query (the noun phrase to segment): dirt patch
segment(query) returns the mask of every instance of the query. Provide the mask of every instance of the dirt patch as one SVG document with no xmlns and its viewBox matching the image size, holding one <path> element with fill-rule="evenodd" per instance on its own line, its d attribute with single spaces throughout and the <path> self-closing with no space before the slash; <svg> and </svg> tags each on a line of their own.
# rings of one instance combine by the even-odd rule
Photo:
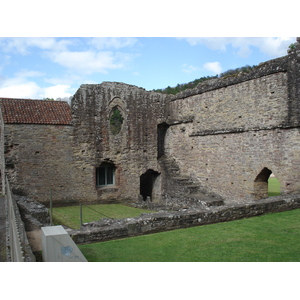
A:
<svg viewBox="0 0 300 300">
<path fill-rule="evenodd" d="M 36 230 L 32 231 L 26 232 L 27 238 L 33 252 L 40 251 L 42 251 L 42 245 L 41 234 L 41 230 Z"/>
</svg>

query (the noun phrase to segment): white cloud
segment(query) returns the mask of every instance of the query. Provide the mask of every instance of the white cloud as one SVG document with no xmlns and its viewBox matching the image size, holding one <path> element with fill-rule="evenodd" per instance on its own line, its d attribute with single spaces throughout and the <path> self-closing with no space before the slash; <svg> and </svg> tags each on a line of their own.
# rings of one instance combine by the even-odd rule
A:
<svg viewBox="0 0 300 300">
<path fill-rule="evenodd" d="M 29 98 L 33 99 L 52 98 L 56 99 L 57 98 L 62 98 L 71 96 L 72 94 L 69 89 L 71 89 L 69 85 L 63 85 L 59 84 L 46 87 L 41 87 L 36 82 L 30 81 L 25 77 L 20 76 L 25 73 L 19 73 L 13 78 L 8 78 L 0 77 L 0 97 L 17 98 Z"/>
<path fill-rule="evenodd" d="M 42 97 L 45 98 L 55 98 L 53 99 L 69 97 L 73 94 L 67 91 L 70 90 L 70 86 L 68 85 L 54 85 L 56 86 L 51 86 L 43 89 L 44 96 Z"/>
<path fill-rule="evenodd" d="M 136 44 L 138 40 L 135 38 L 81 38 L 54 38 L 50 37 L 48 38 L 0 38 L 0 43 L 1 51 L 12 54 L 15 53 L 23 55 L 33 54 L 37 56 L 49 57 L 51 61 L 69 70 L 86 74 L 99 73 L 106 73 L 110 70 L 125 68 L 135 55 L 125 52 L 127 51 L 120 52 L 119 49 L 122 48 L 131 47 Z M 74 50 L 73 46 L 78 48 Z"/>
<path fill-rule="evenodd" d="M 72 40 L 61 39 L 63 40 L 58 40 L 55 38 L 50 37 L 40 38 L 28 38 L 22 37 L 20 38 L 1 38 L 0 41 L 0 45 L 2 49 L 2 51 L 7 52 L 13 52 L 18 53 L 22 55 L 26 55 L 30 53 L 30 49 L 33 48 L 38 48 L 44 50 L 65 50 L 68 45 L 72 44 Z"/>
<path fill-rule="evenodd" d="M 208 62 L 206 63 L 205 63 L 203 67 L 207 70 L 215 74 L 220 74 L 222 70 L 221 64 L 218 62 Z"/>
<path fill-rule="evenodd" d="M 191 65 L 185 64 L 183 64 L 182 69 L 183 72 L 187 73 L 191 73 L 195 71 L 199 70 L 199 68 Z"/>
<path fill-rule="evenodd" d="M 198 44 L 202 44 L 212 50 L 226 51 L 229 45 L 238 50 L 237 54 L 243 57 L 247 57 L 252 53 L 251 47 L 257 47 L 261 52 L 266 54 L 273 58 L 274 57 L 283 56 L 287 54 L 288 46 L 296 40 L 295 38 L 287 37 L 222 37 L 218 38 L 194 37 L 196 38 L 191 37 L 187 38 L 180 38 L 186 40 L 190 45 L 194 46 Z"/>
<path fill-rule="evenodd" d="M 116 53 L 109 51 L 99 51 L 101 52 L 89 51 L 76 52 L 68 51 L 64 51 L 60 52 L 54 52 L 50 54 L 51 59 L 55 62 L 66 68 L 84 73 L 89 74 L 97 72 L 104 73 L 111 69 L 120 69 L 124 67 L 126 62 L 130 60 L 130 56 L 122 53 Z"/>
<path fill-rule="evenodd" d="M 189 37 L 187 38 L 179 38 L 181 39 L 185 39 L 190 45 L 194 46 L 199 44 L 203 44 L 212 50 L 218 50 L 225 51 L 226 49 L 226 38 L 215 38 L 197 37 Z"/>
<path fill-rule="evenodd" d="M 44 73 L 37 71 L 23 70 L 21 71 L 16 73 L 15 76 L 19 78 L 35 77 L 39 77 L 44 76 Z"/>
<path fill-rule="evenodd" d="M 294 38 L 283 37 L 279 37 L 277 38 L 263 38 L 263 40 L 262 41 L 258 40 L 256 42 L 261 51 L 273 57 L 278 56 L 283 56 L 287 54 L 287 50 L 290 44 L 295 42 L 297 40 Z"/>
<path fill-rule="evenodd" d="M 130 47 L 137 43 L 138 40 L 136 38 L 132 38 L 120 37 L 121 38 L 113 37 L 100 37 L 96 38 L 92 38 L 89 42 L 89 44 L 93 46 L 97 49 L 99 50 L 106 49 L 110 49 L 112 48 L 117 49 L 126 47 Z"/>
<path fill-rule="evenodd" d="M 5 86 L 1 86 L 0 89 L 0 93 L 1 97 L 16 98 L 37 98 L 39 94 L 40 90 L 39 86 L 34 82 L 14 83 L 8 81 Z"/>
</svg>

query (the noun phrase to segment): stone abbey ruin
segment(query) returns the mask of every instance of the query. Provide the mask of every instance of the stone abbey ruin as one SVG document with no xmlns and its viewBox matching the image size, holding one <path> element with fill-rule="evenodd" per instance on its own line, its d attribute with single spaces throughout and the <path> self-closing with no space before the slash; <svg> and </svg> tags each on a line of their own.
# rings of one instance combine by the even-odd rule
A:
<svg viewBox="0 0 300 300">
<path fill-rule="evenodd" d="M 24 196 L 44 204 L 49 204 L 50 190 L 54 205 L 78 203 L 151 203 L 158 206 L 176 207 L 238 205 L 267 198 L 269 177 L 273 172 L 281 183 L 281 195 L 292 195 L 300 192 L 300 38 L 285 56 L 262 63 L 251 71 L 206 81 L 193 88 L 174 95 L 166 95 L 123 83 L 82 84 L 73 97 L 70 106 L 67 102 L 0 98 L 1 138 L 0 161 L 2 188 L 4 194 L 4 173 L 7 177 L 14 194 Z"/>
</svg>

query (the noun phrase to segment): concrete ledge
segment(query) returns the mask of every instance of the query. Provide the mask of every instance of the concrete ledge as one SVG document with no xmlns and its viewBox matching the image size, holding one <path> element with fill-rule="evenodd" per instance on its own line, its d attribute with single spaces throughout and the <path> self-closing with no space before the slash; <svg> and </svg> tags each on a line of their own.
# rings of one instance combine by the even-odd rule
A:
<svg viewBox="0 0 300 300">
<path fill-rule="evenodd" d="M 135 236 L 195 226 L 229 221 L 251 217 L 273 212 L 278 212 L 292 210 L 300 207 L 300 194 L 291 195 L 272 197 L 255 202 L 237 204 L 211 208 L 204 210 L 189 209 L 176 212 L 168 212 L 164 211 L 156 213 L 143 214 L 139 217 L 116 220 L 110 219 L 103 219 L 97 222 L 93 222 L 83 225 L 81 229 L 72 231 L 69 233 L 73 239 L 77 244 L 90 243 Z"/>
<path fill-rule="evenodd" d="M 60 226 L 50 226 L 41 228 L 42 234 L 42 246 L 43 252 L 42 254 L 44 262 L 87 262 L 86 258 L 83 255 L 74 242 L 63 227 L 59 225 Z"/>
</svg>

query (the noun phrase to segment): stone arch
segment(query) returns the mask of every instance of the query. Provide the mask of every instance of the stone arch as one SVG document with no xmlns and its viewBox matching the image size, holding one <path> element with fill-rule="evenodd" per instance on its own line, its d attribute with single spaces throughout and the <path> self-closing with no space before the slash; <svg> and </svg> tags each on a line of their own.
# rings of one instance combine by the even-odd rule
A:
<svg viewBox="0 0 300 300">
<path fill-rule="evenodd" d="M 263 199 L 268 197 L 268 182 L 270 177 L 273 173 L 269 168 L 265 167 L 264 167 L 256 177 L 254 181 L 254 196 L 255 200 Z"/>
<path fill-rule="evenodd" d="M 109 101 L 108 106 L 108 113 L 109 127 L 110 133 L 114 135 L 118 135 L 120 133 L 126 122 L 126 103 L 119 97 L 115 96 Z"/>
<path fill-rule="evenodd" d="M 147 171 L 140 176 L 140 194 L 145 202 L 145 199 L 146 201 L 148 196 L 152 202 L 156 197 L 154 197 L 154 194 L 157 194 L 158 180 L 157 180 L 160 174 L 160 173 L 151 169 L 148 169 Z"/>
<path fill-rule="evenodd" d="M 117 105 L 111 109 L 109 118 L 110 126 L 110 130 L 113 135 L 115 135 L 119 134 L 122 128 L 123 123 L 124 119 L 123 113 L 121 108 Z"/>
</svg>

